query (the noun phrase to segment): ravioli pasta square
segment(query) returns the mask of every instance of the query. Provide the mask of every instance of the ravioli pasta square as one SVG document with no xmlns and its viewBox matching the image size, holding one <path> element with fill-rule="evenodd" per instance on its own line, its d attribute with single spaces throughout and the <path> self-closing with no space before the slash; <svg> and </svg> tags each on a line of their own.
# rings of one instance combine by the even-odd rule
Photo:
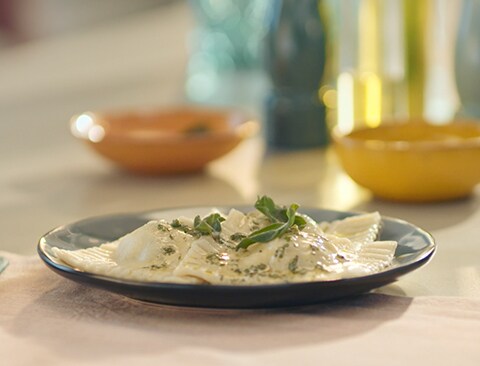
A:
<svg viewBox="0 0 480 366">
<path fill-rule="evenodd" d="M 256 201 L 254 210 L 246 213 L 233 209 L 224 214 L 216 210 L 204 217 L 179 218 L 170 222 L 163 220 L 153 220 L 115 241 L 91 248 L 71 251 L 52 247 L 53 253 L 64 262 L 81 271 L 133 281 L 179 283 L 237 285 L 252 285 L 315 281 L 326 281 L 367 275 L 378 272 L 391 265 L 397 245 L 395 241 L 378 241 L 381 225 L 381 216 L 377 212 L 357 215 L 341 220 L 317 223 L 312 218 L 297 212 L 298 206 L 293 204 L 288 207 L 276 205 L 269 197 L 263 196 Z"/>
</svg>

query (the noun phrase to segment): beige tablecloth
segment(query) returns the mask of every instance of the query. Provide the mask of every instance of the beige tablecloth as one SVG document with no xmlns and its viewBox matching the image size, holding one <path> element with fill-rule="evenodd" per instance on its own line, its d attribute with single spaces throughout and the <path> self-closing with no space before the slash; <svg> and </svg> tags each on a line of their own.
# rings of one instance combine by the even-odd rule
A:
<svg viewBox="0 0 480 366">
<path fill-rule="evenodd" d="M 0 365 L 249 365 L 476 365 L 480 365 L 480 300 L 448 297 L 424 297 L 412 298 L 373 294 L 312 306 L 298 308 L 254 311 L 225 311 L 181 309 L 144 304 L 69 281 L 53 273 L 36 257 L 23 257 L 1 252 L 11 263 L 0 276 Z"/>
</svg>

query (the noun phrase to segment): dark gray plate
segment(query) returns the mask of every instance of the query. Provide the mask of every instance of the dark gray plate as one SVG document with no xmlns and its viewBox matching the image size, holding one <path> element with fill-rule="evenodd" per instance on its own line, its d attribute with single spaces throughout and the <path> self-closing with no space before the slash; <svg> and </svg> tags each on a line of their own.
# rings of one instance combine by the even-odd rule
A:
<svg viewBox="0 0 480 366">
<path fill-rule="evenodd" d="M 435 244 L 431 235 L 416 226 L 398 219 L 383 217 L 383 228 L 380 239 L 397 241 L 398 245 L 392 266 L 379 273 L 361 277 L 329 281 L 271 285 L 239 286 L 207 285 L 198 285 L 129 281 L 98 275 L 78 270 L 65 264 L 50 251 L 53 246 L 70 250 L 86 248 L 99 245 L 107 241 L 113 241 L 153 219 L 171 220 L 181 215 L 193 217 L 197 214 L 204 215 L 211 211 L 212 207 L 194 207 L 153 211 L 140 213 L 111 215 L 91 218 L 54 229 L 41 238 L 38 245 L 38 253 L 47 266 L 58 274 L 75 281 L 140 300 L 169 305 L 197 307 L 230 308 L 250 308 L 279 307 L 310 304 L 363 293 L 395 281 L 400 276 L 412 271 L 426 263 L 434 254 Z M 354 215 L 354 213 L 317 209 L 309 209 L 301 208 L 301 212 L 309 215 L 317 221 L 330 221 Z M 236 207 L 243 211 L 251 210 L 251 207 Z M 219 208 L 227 213 L 229 208 Z"/>
</svg>

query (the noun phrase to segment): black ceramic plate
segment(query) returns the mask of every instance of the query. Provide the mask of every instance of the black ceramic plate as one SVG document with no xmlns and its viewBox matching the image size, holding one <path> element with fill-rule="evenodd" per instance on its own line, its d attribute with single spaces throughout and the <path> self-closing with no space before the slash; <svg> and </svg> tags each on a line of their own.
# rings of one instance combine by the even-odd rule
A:
<svg viewBox="0 0 480 366">
<path fill-rule="evenodd" d="M 166 283 L 128 281 L 94 274 L 78 270 L 62 262 L 50 251 L 53 246 L 70 250 L 81 249 L 99 245 L 107 241 L 112 241 L 141 226 L 150 220 L 161 218 L 171 220 L 181 215 L 193 217 L 197 214 L 204 215 L 211 211 L 211 206 L 153 211 L 141 213 L 113 215 L 91 218 L 57 228 L 48 233 L 41 238 L 38 245 L 38 253 L 47 266 L 59 274 L 74 281 L 124 295 L 135 299 L 168 305 L 199 307 L 228 308 L 251 308 L 278 307 L 311 304 L 342 297 L 363 293 L 395 281 L 398 277 L 414 270 L 427 262 L 432 256 L 435 250 L 435 244 L 431 235 L 411 224 L 401 220 L 383 217 L 383 227 L 380 240 L 397 240 L 398 245 L 392 266 L 379 273 L 361 277 L 329 281 L 270 285 L 238 286 L 178 284 Z M 309 215 L 317 221 L 331 221 L 356 214 L 329 210 L 301 208 L 301 212 Z M 251 207 L 235 207 L 247 212 Z M 228 212 L 229 208 L 220 208 L 221 211 Z"/>
</svg>

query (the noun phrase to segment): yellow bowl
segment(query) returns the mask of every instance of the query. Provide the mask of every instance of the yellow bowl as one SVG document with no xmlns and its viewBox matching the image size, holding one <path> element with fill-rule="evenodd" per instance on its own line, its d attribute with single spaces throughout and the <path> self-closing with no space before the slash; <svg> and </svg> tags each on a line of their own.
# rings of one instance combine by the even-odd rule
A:
<svg viewBox="0 0 480 366">
<path fill-rule="evenodd" d="M 258 131 L 258 123 L 248 118 L 240 112 L 194 107 L 180 107 L 171 109 L 147 112 L 105 113 L 96 113 L 88 112 L 72 117 L 70 125 L 72 134 L 86 143 L 102 156 L 131 172 L 146 174 L 167 174 L 186 173 L 200 170 L 209 162 L 222 156 L 238 145 L 242 140 L 251 136 Z"/>
<path fill-rule="evenodd" d="M 377 196 L 392 200 L 414 202 L 429 202 L 460 198 L 470 195 L 474 188 L 480 181 L 480 122 L 456 121 L 446 125 L 432 125 L 425 122 L 412 122 L 387 125 L 376 128 L 357 130 L 343 137 L 336 129 L 333 133 L 334 146 L 344 169 L 355 182 L 371 190 Z"/>
</svg>

